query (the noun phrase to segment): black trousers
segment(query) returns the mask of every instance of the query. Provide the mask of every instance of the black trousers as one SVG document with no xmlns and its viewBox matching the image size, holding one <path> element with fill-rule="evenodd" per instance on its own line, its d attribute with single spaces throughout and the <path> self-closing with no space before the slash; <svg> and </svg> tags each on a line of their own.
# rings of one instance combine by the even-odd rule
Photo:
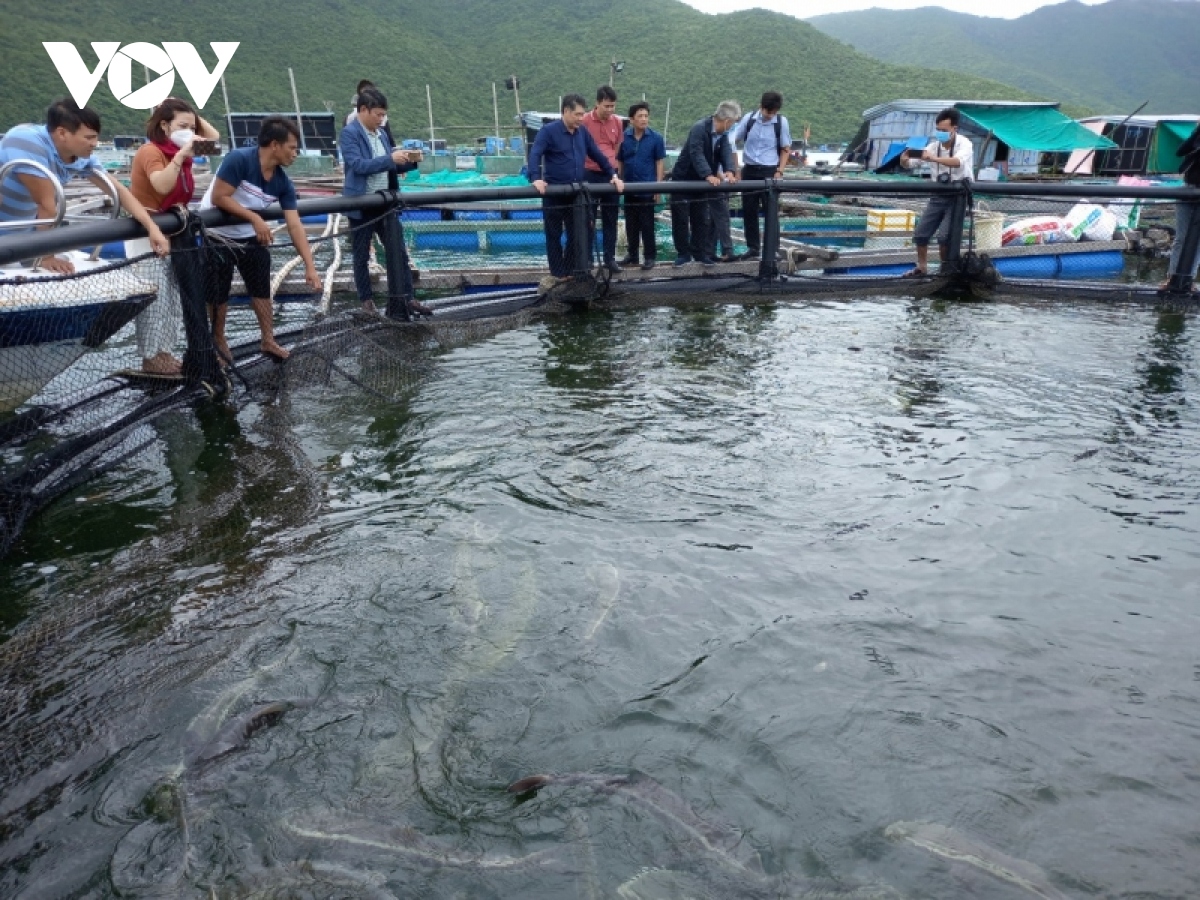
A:
<svg viewBox="0 0 1200 900">
<path fill-rule="evenodd" d="M 742 195 L 742 202 L 744 221 L 743 226 L 745 241 L 750 252 L 757 253 L 761 251 L 761 235 L 759 217 L 764 207 L 764 198 L 760 192 L 747 192 Z M 774 178 L 777 167 L 772 165 L 759 165 L 749 164 L 742 168 L 741 180 L 765 180 Z"/>
<path fill-rule="evenodd" d="M 351 225 L 353 270 L 355 286 L 359 301 L 365 303 L 373 299 L 373 290 L 369 270 L 369 261 L 373 248 L 372 238 L 377 235 L 381 243 L 386 247 L 384 217 L 376 216 L 373 220 L 363 217 L 348 217 Z M 412 276 L 406 249 L 402 241 L 400 248 L 402 254 L 401 269 L 404 282 L 401 286 L 401 292 L 410 299 L 413 295 Z"/>
<path fill-rule="evenodd" d="M 635 261 L 639 260 L 639 251 L 644 248 L 644 259 L 650 262 L 657 259 L 657 251 L 655 231 L 655 210 L 653 194 L 627 193 L 625 195 L 625 223 L 629 258 Z"/>
<path fill-rule="evenodd" d="M 565 277 L 570 274 L 574 267 L 575 249 L 578 240 L 586 240 L 587 236 L 575 235 L 573 208 L 573 198 L 569 196 L 546 196 L 542 198 L 543 222 L 549 270 L 551 274 L 557 277 Z M 565 257 L 561 240 L 565 229 L 567 237 L 566 254 Z"/>
<path fill-rule="evenodd" d="M 619 195 L 614 193 L 596 198 L 589 221 L 591 225 L 589 232 L 594 235 L 594 226 L 597 207 L 601 218 L 603 246 L 603 260 L 608 263 L 615 259 L 619 213 Z M 586 181 L 590 184 L 609 184 L 611 179 L 600 172 L 585 170 Z M 594 236 L 593 236 L 590 246 L 594 246 Z"/>
<path fill-rule="evenodd" d="M 670 200 L 673 242 L 678 256 L 689 256 L 695 260 L 705 260 L 709 243 L 708 234 L 710 226 L 710 206 L 707 197 L 697 194 L 672 194 Z"/>
</svg>

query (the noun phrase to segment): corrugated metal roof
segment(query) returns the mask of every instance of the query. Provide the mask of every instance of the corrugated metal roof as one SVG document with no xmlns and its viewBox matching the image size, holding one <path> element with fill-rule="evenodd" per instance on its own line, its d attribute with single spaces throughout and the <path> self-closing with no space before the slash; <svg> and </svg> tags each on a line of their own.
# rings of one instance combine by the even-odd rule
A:
<svg viewBox="0 0 1200 900">
<path fill-rule="evenodd" d="M 1176 115 L 1142 115 L 1131 117 L 1126 122 L 1126 117 L 1121 115 L 1115 115 L 1093 116 L 1079 119 L 1079 123 L 1102 122 L 1116 124 L 1124 123 L 1129 125 L 1149 127 L 1165 121 L 1190 122 L 1195 123 L 1200 121 L 1200 115 L 1188 114 L 1178 114 Z"/>
<path fill-rule="evenodd" d="M 1015 107 L 1043 107 L 1058 108 L 1061 104 L 1050 101 L 1036 101 L 1032 102 L 1016 101 L 984 100 L 941 100 L 919 99 L 898 99 L 871 108 L 863 112 L 863 118 L 869 121 L 892 112 L 936 113 L 948 107 L 955 106 L 960 103 L 971 103 L 979 105 Z"/>
</svg>

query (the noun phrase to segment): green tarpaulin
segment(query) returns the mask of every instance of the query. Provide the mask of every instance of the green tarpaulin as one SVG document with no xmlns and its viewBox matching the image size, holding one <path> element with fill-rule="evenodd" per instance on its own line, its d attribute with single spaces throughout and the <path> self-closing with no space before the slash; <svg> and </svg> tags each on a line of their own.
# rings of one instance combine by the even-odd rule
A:
<svg viewBox="0 0 1200 900">
<path fill-rule="evenodd" d="M 1156 174 L 1179 172 L 1181 160 L 1175 152 L 1197 127 L 1197 122 L 1164 120 L 1158 123 L 1154 137 L 1152 149 L 1146 172 Z"/>
<path fill-rule="evenodd" d="M 1013 148 L 1051 152 L 1067 152 L 1080 149 L 1112 149 L 1117 146 L 1111 140 L 1095 134 L 1052 107 L 1018 107 L 978 105 L 960 102 L 958 109 L 980 127 Z"/>
</svg>

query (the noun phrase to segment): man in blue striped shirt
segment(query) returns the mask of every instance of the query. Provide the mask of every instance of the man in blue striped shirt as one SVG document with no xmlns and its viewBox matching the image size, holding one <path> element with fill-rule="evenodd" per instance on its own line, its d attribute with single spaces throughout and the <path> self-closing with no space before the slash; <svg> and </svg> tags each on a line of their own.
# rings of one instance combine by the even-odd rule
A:
<svg viewBox="0 0 1200 900">
<path fill-rule="evenodd" d="M 0 165 L 22 161 L 38 163 L 64 186 L 75 177 L 84 178 L 106 191 L 114 184 L 121 204 L 146 230 L 152 249 L 161 257 L 169 251 L 169 243 L 141 203 L 121 183 L 109 181 L 92 155 L 99 140 L 100 118 L 90 107 L 80 108 L 73 99 L 65 98 L 49 106 L 45 126 L 23 125 L 11 129 L 0 142 Z M 40 219 L 55 219 L 57 212 L 56 193 L 45 172 L 38 168 L 17 166 L 10 170 L 0 185 L 0 223 Z M 41 267 L 51 272 L 70 274 L 75 267 L 68 259 L 51 257 L 42 260 Z M 0 235 L 28 229 L 2 228 Z"/>
<path fill-rule="evenodd" d="M 625 186 L 610 162 L 581 123 L 586 111 L 586 102 L 580 94 L 568 94 L 562 99 L 561 120 L 545 124 L 539 131 L 530 152 L 527 169 L 529 179 L 537 191 L 544 195 L 548 185 L 580 183 L 584 181 L 584 160 L 591 158 L 620 193 Z M 561 279 L 570 273 L 561 243 L 564 227 L 566 232 L 568 250 L 574 247 L 577 240 L 586 241 L 586 235 L 576 235 L 571 210 L 573 198 L 569 196 L 543 196 L 543 222 L 550 273 Z"/>
</svg>

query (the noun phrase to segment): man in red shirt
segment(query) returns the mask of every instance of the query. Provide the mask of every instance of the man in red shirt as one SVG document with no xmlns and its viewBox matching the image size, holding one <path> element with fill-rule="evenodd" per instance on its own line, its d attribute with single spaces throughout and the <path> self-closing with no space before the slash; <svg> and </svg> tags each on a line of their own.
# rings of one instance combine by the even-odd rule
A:
<svg viewBox="0 0 1200 900">
<path fill-rule="evenodd" d="M 617 94 L 610 85 L 602 85 L 597 91 L 595 108 L 583 116 L 582 124 L 613 168 L 617 169 L 617 157 L 624 138 L 624 123 L 615 113 Z M 619 211 L 619 198 L 615 193 L 598 198 L 602 229 L 604 266 L 614 273 L 621 271 L 615 257 Z M 608 184 L 610 179 L 604 174 L 599 165 L 589 158 L 585 163 L 585 177 L 588 183 Z M 594 229 L 595 209 L 591 219 Z"/>
</svg>

